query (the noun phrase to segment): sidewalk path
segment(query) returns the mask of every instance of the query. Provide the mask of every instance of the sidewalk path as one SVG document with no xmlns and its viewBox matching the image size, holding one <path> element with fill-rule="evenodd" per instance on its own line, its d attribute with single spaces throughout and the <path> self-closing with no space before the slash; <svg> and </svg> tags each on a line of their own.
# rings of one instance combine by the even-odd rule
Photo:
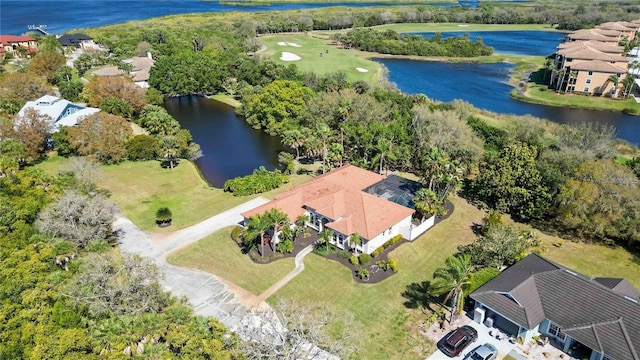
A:
<svg viewBox="0 0 640 360">
<path fill-rule="evenodd" d="M 313 245 L 310 245 L 300 251 L 295 257 L 295 268 L 288 274 L 283 278 L 259 295 L 258 299 L 259 303 L 261 303 L 274 294 L 281 288 L 285 285 L 300 273 L 304 270 L 304 257 L 308 254 L 313 250 Z"/>
<path fill-rule="evenodd" d="M 192 226 L 175 232 L 155 234 L 144 232 L 124 216 L 120 215 L 116 218 L 113 227 L 118 234 L 121 252 L 138 254 L 151 259 L 158 265 L 164 276 L 161 282 L 164 288 L 179 297 L 185 296 L 193 307 L 196 314 L 206 316 L 214 316 L 229 328 L 235 327 L 246 312 L 246 306 L 262 303 L 256 296 L 211 274 L 196 270 L 179 267 L 167 263 L 166 258 L 169 253 L 181 247 L 186 246 L 222 228 L 236 224 L 242 221 L 241 213 L 269 201 L 264 198 L 258 197 Z"/>
</svg>

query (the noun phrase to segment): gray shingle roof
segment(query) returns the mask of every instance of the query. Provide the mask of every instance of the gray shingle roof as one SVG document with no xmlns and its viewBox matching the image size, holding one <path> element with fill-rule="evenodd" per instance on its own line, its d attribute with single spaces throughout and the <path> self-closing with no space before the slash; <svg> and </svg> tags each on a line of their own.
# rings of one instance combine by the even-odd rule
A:
<svg viewBox="0 0 640 360">
<path fill-rule="evenodd" d="M 551 262 L 537 255 L 532 254 L 515 264 L 471 294 L 472 298 L 506 317 L 520 326 L 531 329 L 546 318 L 559 325 L 566 334 L 586 345 L 618 360 L 640 360 L 638 353 L 640 346 L 640 304 L 625 293 L 632 293 L 627 287 L 634 288 L 625 280 L 603 278 L 598 280 L 593 280 Z M 619 285 L 621 291 L 614 290 Z"/>
<path fill-rule="evenodd" d="M 626 279 L 620 278 L 595 278 L 594 280 L 601 284 L 624 296 L 627 296 L 631 298 L 636 300 L 640 300 L 640 291 L 631 285 Z"/>
</svg>

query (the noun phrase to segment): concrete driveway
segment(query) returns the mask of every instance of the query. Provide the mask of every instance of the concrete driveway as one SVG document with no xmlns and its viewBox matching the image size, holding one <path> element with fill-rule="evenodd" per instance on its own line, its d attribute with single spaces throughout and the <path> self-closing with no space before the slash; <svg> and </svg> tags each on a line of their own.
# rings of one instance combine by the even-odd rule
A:
<svg viewBox="0 0 640 360">
<path fill-rule="evenodd" d="M 233 284 L 227 282 L 214 275 L 197 270 L 178 267 L 167 263 L 166 258 L 169 253 L 179 248 L 190 244 L 222 228 L 236 224 L 243 220 L 241 213 L 268 202 L 265 198 L 260 197 L 251 200 L 190 227 L 170 233 L 155 234 L 144 232 L 123 215 L 118 215 L 113 225 L 114 230 L 118 235 L 121 252 L 137 254 L 153 260 L 158 266 L 164 277 L 160 282 L 166 290 L 179 297 L 185 296 L 198 315 L 213 316 L 229 328 L 234 328 L 246 312 L 248 306 L 260 304 L 256 296 Z"/>
<path fill-rule="evenodd" d="M 463 358 L 473 350 L 486 343 L 489 343 L 495 346 L 499 350 L 498 359 L 502 359 L 514 349 L 516 345 L 512 343 L 507 339 L 503 340 L 499 340 L 489 334 L 490 329 L 483 324 L 479 324 L 471 320 L 467 325 L 473 327 L 478 332 L 478 339 L 463 350 L 461 354 L 456 357 L 452 358 L 443 353 L 439 349 L 433 354 L 426 359 L 431 360 L 465 359 Z M 447 334 L 443 334 L 444 337 Z"/>
</svg>

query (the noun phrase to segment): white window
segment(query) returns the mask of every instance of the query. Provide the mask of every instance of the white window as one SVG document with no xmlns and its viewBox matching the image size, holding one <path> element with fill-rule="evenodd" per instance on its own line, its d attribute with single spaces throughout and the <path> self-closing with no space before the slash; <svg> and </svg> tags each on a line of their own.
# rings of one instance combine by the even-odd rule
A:
<svg viewBox="0 0 640 360">
<path fill-rule="evenodd" d="M 586 79 L 586 84 L 591 84 L 591 79 Z"/>
<path fill-rule="evenodd" d="M 552 322 L 550 322 L 549 327 L 549 334 L 554 336 L 559 339 L 559 340 L 564 342 L 565 338 L 565 334 L 562 331 L 560 327 L 556 324 Z"/>
<path fill-rule="evenodd" d="M 588 75 L 590 76 L 593 75 L 593 71 L 588 71 Z"/>
<path fill-rule="evenodd" d="M 584 92 L 589 92 L 589 87 L 584 87 Z"/>
</svg>

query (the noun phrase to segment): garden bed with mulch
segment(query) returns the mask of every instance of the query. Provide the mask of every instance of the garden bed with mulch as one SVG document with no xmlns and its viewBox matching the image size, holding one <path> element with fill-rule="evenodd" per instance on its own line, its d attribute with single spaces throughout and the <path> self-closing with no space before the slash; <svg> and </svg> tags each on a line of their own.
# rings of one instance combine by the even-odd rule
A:
<svg viewBox="0 0 640 360">
<path fill-rule="evenodd" d="M 371 266 L 376 264 L 376 262 L 383 261 L 389 261 L 389 256 L 387 255 L 400 246 L 411 241 L 403 238 L 403 239 L 384 250 L 376 257 L 372 257 L 370 262 L 365 265 L 355 265 L 350 262 L 350 258 L 343 258 L 338 256 L 338 254 L 341 250 L 333 246 L 330 246 L 334 249 L 328 253 L 330 254 L 322 254 L 327 251 L 314 251 L 315 254 L 340 263 L 345 266 L 351 271 L 353 279 L 358 283 L 369 284 L 377 283 L 395 274 L 391 269 L 383 270 Z M 452 203 L 448 201 L 443 205 L 447 211 L 447 214 L 442 216 L 437 216 L 434 222 L 434 227 L 439 223 L 449 217 L 454 212 L 454 207 Z M 369 270 L 369 277 L 364 279 L 360 278 L 357 272 L 361 268 Z M 326 245 L 319 245 L 320 249 Z"/>
<path fill-rule="evenodd" d="M 253 262 L 259 264 L 266 264 L 285 258 L 293 258 L 303 249 L 317 241 L 318 235 L 316 231 L 307 227 L 304 231 L 309 234 L 308 238 L 304 236 L 304 232 L 298 235 L 293 241 L 294 250 L 290 253 L 283 253 L 275 250 L 275 246 L 268 244 L 264 244 L 264 256 L 260 255 L 261 246 L 259 246 L 249 249 L 241 243 L 236 242 L 239 246 L 243 253 L 248 255 Z"/>
</svg>

